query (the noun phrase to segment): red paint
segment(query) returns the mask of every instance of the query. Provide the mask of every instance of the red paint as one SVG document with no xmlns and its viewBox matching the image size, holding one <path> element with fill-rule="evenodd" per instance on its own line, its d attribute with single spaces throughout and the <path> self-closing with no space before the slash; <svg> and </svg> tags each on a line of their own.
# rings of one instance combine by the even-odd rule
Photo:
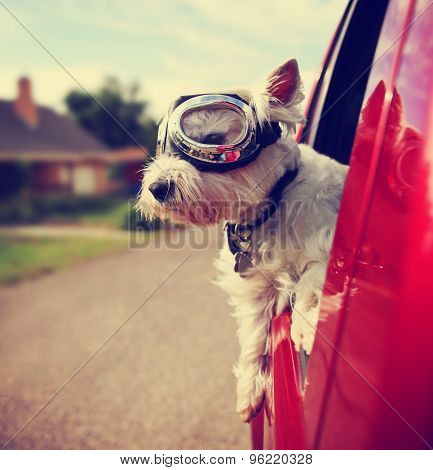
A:
<svg viewBox="0 0 433 470">
<path fill-rule="evenodd" d="M 320 324 L 307 375 L 308 385 L 304 402 L 299 391 L 298 363 L 289 338 L 289 317 L 285 315 L 274 320 L 272 325 L 274 390 L 268 391 L 272 420 L 270 426 L 265 426 L 264 447 L 294 449 L 303 447 L 329 449 L 427 448 L 433 444 L 433 299 L 433 97 L 433 42 L 429 40 L 433 26 L 433 8 L 425 12 L 411 27 L 406 28 L 427 7 L 428 1 L 390 2 L 367 88 L 353 149 L 325 285 L 321 311 L 328 319 Z"/>
<path fill-rule="evenodd" d="M 300 374 L 297 354 L 290 336 L 290 315 L 287 313 L 281 315 L 272 322 L 273 375 L 273 391 L 274 395 L 273 406 L 273 418 L 271 422 L 272 431 L 274 438 L 275 449 L 305 449 L 306 445 L 303 428 L 304 424 L 301 393 Z"/>
<path fill-rule="evenodd" d="M 252 421 L 250 427 L 251 434 L 252 450 L 263 450 L 264 434 L 264 417 L 265 407 L 262 407 L 259 413 Z"/>
<path fill-rule="evenodd" d="M 273 390 L 268 392 L 265 404 L 261 412 L 253 421 L 251 426 L 253 449 L 263 449 L 263 447 L 280 450 L 288 449 L 299 450 L 306 449 L 305 434 L 303 430 L 304 424 L 301 388 L 300 373 L 297 354 L 290 338 L 290 312 L 285 312 L 272 322 L 271 340 L 272 344 L 272 356 Z"/>
</svg>

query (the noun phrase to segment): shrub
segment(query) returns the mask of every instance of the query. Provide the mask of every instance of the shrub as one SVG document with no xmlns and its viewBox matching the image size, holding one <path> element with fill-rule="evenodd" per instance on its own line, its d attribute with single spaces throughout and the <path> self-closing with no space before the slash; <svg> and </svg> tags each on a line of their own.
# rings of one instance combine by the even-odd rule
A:
<svg viewBox="0 0 433 470">
<path fill-rule="evenodd" d="M 134 207 L 130 207 L 129 211 L 125 218 L 124 223 L 122 227 L 125 230 L 135 231 L 136 230 L 153 231 L 162 229 L 164 223 L 160 219 L 156 219 L 152 221 L 148 221 L 142 218 L 139 212 L 136 211 Z"/>
<path fill-rule="evenodd" d="M 9 198 L 18 195 L 29 182 L 31 174 L 29 164 L 25 162 L 0 162 L 0 198 Z"/>
<path fill-rule="evenodd" d="M 48 196 L 30 196 L 13 198 L 0 200 L 0 224 L 35 223 L 50 217 L 60 216 L 64 217 L 82 213 L 108 209 L 118 204 L 119 200 L 114 198 L 89 196 L 55 195 Z"/>
</svg>

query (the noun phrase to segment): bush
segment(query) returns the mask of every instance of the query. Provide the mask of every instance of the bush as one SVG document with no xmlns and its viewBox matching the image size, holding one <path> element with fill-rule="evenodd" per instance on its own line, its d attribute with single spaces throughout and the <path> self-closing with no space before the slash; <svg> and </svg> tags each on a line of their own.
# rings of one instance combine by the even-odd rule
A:
<svg viewBox="0 0 433 470">
<path fill-rule="evenodd" d="M 0 224 L 11 224 L 30 223 L 34 223 L 39 222 L 40 218 L 29 201 L 22 201 L 15 199 L 4 201 L 0 201 Z"/>
<path fill-rule="evenodd" d="M 142 218 L 141 214 L 133 207 L 131 207 L 128 213 L 125 218 L 124 223 L 122 227 L 124 230 L 128 230 L 132 231 L 139 230 L 149 231 L 160 230 L 162 229 L 164 224 L 160 219 L 156 219 L 152 221 L 148 221 Z"/>
<path fill-rule="evenodd" d="M 36 223 L 48 218 L 58 216 L 65 217 L 83 213 L 101 210 L 106 210 L 118 204 L 119 200 L 114 198 L 89 196 L 54 195 L 52 196 L 29 196 L 4 200 L 0 200 L 0 224 L 15 224 Z"/>
<path fill-rule="evenodd" d="M 29 163 L 16 161 L 18 162 L 0 162 L 0 198 L 9 198 L 18 195 L 29 182 L 31 175 Z"/>
<path fill-rule="evenodd" d="M 43 216 L 59 215 L 64 214 L 71 214 L 96 211 L 109 209 L 118 203 L 118 199 L 107 197 L 85 196 L 74 196 L 67 195 L 63 196 L 48 196 L 32 198 L 32 203 L 36 211 Z"/>
<path fill-rule="evenodd" d="M 0 225 L 13 224 L 33 224 L 42 222 L 46 220 L 52 220 L 64 222 L 83 223 L 89 225 L 100 225 L 127 230 L 140 230 L 149 231 L 160 230 L 166 227 L 165 223 L 158 219 L 150 222 L 143 219 L 139 213 L 135 210 L 133 202 L 123 199 L 107 197 L 60 195 L 52 196 L 30 196 L 0 200 Z"/>
</svg>

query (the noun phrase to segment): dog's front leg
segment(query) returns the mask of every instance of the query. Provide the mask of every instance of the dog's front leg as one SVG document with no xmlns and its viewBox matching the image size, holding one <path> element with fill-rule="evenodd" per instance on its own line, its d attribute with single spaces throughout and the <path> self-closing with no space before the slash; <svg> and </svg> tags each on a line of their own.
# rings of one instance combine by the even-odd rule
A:
<svg viewBox="0 0 433 470">
<path fill-rule="evenodd" d="M 269 380 L 269 376 L 266 369 L 266 358 L 269 351 L 267 351 L 269 326 L 270 319 L 259 302 L 255 304 L 247 302 L 241 308 L 235 309 L 239 327 L 238 334 L 241 351 L 238 362 L 234 368 L 234 372 L 237 379 L 237 411 L 240 415 L 243 421 L 248 422 L 258 413 L 263 403 L 267 380 Z"/>
<path fill-rule="evenodd" d="M 295 288 L 296 299 L 294 307 L 292 306 L 293 311 L 292 316 L 291 337 L 295 345 L 295 348 L 298 352 L 302 346 L 307 355 L 311 353 L 313 347 L 319 316 L 319 309 L 323 285 L 326 273 L 326 264 L 321 262 L 312 262 L 308 268 L 301 277 Z"/>
</svg>

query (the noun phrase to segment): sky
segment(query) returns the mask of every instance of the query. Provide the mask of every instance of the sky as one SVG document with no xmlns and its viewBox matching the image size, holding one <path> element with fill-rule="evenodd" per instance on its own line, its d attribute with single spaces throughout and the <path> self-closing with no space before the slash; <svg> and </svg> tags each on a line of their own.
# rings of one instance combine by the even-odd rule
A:
<svg viewBox="0 0 433 470">
<path fill-rule="evenodd" d="M 140 86 L 140 95 L 150 103 L 149 111 L 156 119 L 162 115 L 172 99 L 190 92 L 216 92 L 235 87 L 247 88 L 251 84 L 258 83 L 278 65 L 293 57 L 298 59 L 307 96 L 319 70 L 322 59 L 345 7 L 347 0 L 89 0 L 47 0 L 36 2 L 29 0 L 0 0 L 0 41 L 2 45 L 0 83 L 0 98 L 13 99 L 16 93 L 16 81 L 19 76 L 26 75 L 32 78 L 36 102 L 64 111 L 63 98 L 70 89 L 77 88 L 76 80 L 87 90 L 94 92 L 108 75 L 117 77 L 126 85 L 136 81 Z M 12 12 L 21 24 L 3 7 L 5 6 Z"/>
</svg>

